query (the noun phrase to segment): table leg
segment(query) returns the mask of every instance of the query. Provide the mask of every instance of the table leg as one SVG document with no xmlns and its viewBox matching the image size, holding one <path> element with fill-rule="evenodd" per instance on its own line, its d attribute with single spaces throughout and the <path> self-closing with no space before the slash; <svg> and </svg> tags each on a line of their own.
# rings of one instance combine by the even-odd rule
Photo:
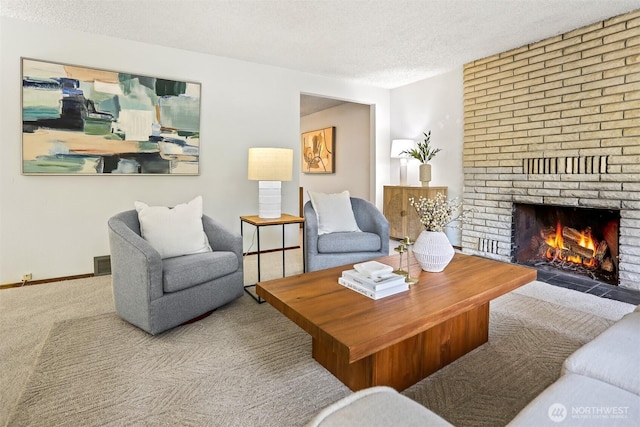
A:
<svg viewBox="0 0 640 427">
<path fill-rule="evenodd" d="M 285 268 L 285 224 L 282 224 L 282 268 L 283 272 L 282 276 L 285 277 L 286 277 Z"/>
<path fill-rule="evenodd" d="M 258 282 L 262 281 L 261 280 L 261 260 L 260 239 L 260 228 L 258 225 L 257 230 L 257 258 L 258 278 Z"/>
<path fill-rule="evenodd" d="M 260 240 L 259 231 L 260 227 L 256 225 L 257 241 L 258 239 L 257 246 L 257 259 L 258 279 L 259 283 L 261 279 L 260 268 Z M 257 302 L 261 304 L 265 302 L 260 296 L 255 295 L 249 291 L 249 288 L 255 288 L 257 284 L 245 285 L 244 289 L 247 294 Z M 244 223 L 241 219 L 241 236 L 243 237 L 243 225 Z M 242 242 L 244 242 L 243 238 Z"/>
</svg>

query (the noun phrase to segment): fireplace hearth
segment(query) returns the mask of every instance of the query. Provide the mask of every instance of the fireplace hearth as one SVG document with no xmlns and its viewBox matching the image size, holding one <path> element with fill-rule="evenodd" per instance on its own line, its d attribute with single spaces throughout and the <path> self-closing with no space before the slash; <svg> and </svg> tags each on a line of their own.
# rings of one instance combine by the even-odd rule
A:
<svg viewBox="0 0 640 427">
<path fill-rule="evenodd" d="M 524 204 L 516 203 L 513 208 L 512 251 L 512 262 L 548 270 L 556 269 L 564 272 L 592 278 L 613 285 L 618 285 L 618 251 L 620 212 L 615 210 L 544 205 Z"/>
</svg>

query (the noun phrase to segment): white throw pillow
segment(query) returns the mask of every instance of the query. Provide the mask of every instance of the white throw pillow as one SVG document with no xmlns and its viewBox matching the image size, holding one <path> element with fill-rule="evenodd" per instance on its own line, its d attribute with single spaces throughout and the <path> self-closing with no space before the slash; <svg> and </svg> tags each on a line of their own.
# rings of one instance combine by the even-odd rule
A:
<svg viewBox="0 0 640 427">
<path fill-rule="evenodd" d="M 350 199 L 350 195 L 348 191 L 344 191 L 340 193 L 330 194 L 320 193 L 309 191 L 310 200 L 317 216 L 318 222 L 318 235 L 336 232 L 361 232 L 355 219 Z"/>
<path fill-rule="evenodd" d="M 186 204 L 180 204 L 172 208 L 157 206 L 149 206 L 143 202 L 135 201 L 134 205 L 138 213 L 142 237 L 155 249 L 159 252 L 162 258 L 166 258 L 211 251 L 208 240 L 203 228 L 202 219 L 203 212 L 202 203 L 202 197 L 198 196 Z"/>
</svg>

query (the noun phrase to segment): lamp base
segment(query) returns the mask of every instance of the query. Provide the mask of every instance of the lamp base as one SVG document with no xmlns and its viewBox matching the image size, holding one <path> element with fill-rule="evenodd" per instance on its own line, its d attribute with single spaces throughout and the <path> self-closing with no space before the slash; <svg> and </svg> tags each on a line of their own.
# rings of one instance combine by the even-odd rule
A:
<svg viewBox="0 0 640 427">
<path fill-rule="evenodd" d="M 267 219 L 278 218 L 281 216 L 281 181 L 259 181 L 259 202 L 258 217 Z"/>
<path fill-rule="evenodd" d="M 408 163 L 406 158 L 401 158 L 400 161 L 400 185 L 402 186 L 406 186 L 407 184 L 407 163 Z"/>
</svg>

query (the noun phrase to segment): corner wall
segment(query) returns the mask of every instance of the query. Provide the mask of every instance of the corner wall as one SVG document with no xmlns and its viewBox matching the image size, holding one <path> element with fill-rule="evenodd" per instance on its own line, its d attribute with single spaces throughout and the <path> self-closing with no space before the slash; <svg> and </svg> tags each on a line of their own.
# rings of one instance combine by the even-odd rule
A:
<svg viewBox="0 0 640 427">
<path fill-rule="evenodd" d="M 466 64 L 464 68 L 464 206 L 476 209 L 472 223 L 463 229 L 462 241 L 465 252 L 507 261 L 511 260 L 511 219 L 513 202 L 618 209 L 621 215 L 619 269 L 621 286 L 640 290 L 640 11 L 635 11 L 516 49 Z"/>
<path fill-rule="evenodd" d="M 431 130 L 431 141 L 433 146 L 443 149 L 432 159 L 432 177 L 431 186 L 447 186 L 449 199 L 457 198 L 462 199 L 463 185 L 462 151 L 463 141 L 463 94 L 462 90 L 463 70 L 459 68 L 391 91 L 391 138 L 406 138 L 421 141 L 424 137 L 422 132 Z M 407 174 L 407 185 L 421 185 L 419 178 L 419 161 L 409 159 Z M 399 185 L 399 159 L 391 159 L 391 178 L 385 185 Z M 460 229 L 448 228 L 446 232 L 452 244 L 460 245 Z M 391 155 L 388 150 L 386 156 Z"/>
</svg>

